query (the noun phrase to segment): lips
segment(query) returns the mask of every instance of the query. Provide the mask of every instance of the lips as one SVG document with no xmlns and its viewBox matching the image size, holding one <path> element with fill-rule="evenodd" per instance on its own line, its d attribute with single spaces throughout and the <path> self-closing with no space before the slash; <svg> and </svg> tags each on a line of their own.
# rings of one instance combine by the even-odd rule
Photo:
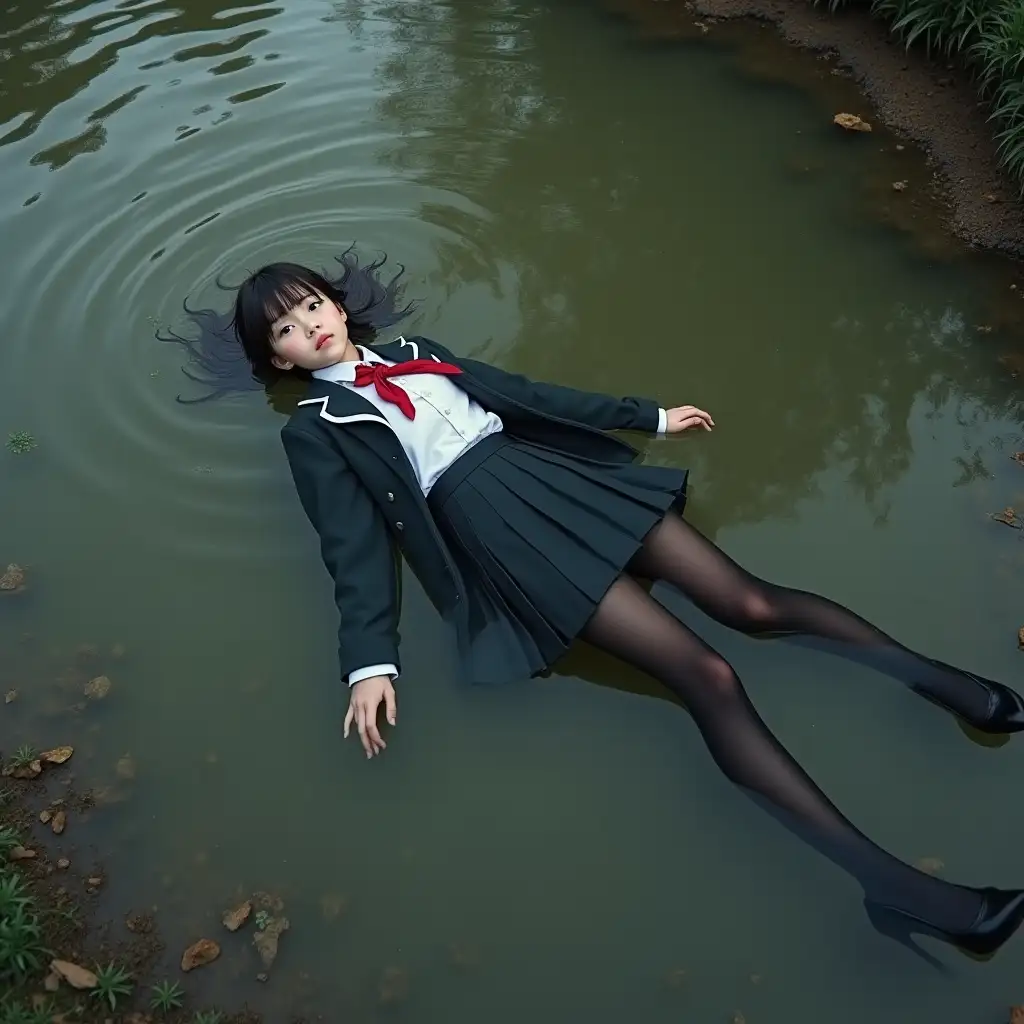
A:
<svg viewBox="0 0 1024 1024">
<path fill-rule="evenodd" d="M 330 334 L 322 334 L 317 337 L 315 346 L 316 350 L 320 350 L 324 344 L 325 344 L 334 336 Z"/>
</svg>

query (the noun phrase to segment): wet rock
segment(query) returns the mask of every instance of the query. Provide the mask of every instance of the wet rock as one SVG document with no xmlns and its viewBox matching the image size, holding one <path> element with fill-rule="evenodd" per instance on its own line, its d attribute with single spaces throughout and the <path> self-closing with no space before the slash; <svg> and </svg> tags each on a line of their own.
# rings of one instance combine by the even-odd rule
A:
<svg viewBox="0 0 1024 1024">
<path fill-rule="evenodd" d="M 46 991 L 52 993 L 58 991 L 61 979 L 59 974 L 52 970 L 45 977 L 43 984 Z"/>
<path fill-rule="evenodd" d="M 70 861 L 67 857 L 62 857 L 58 859 L 57 864 L 58 869 L 65 870 L 70 867 Z"/>
<path fill-rule="evenodd" d="M 12 595 L 24 591 L 26 584 L 26 575 L 24 569 L 15 563 L 7 564 L 6 570 L 0 576 L 0 595 Z"/>
<path fill-rule="evenodd" d="M 407 972 L 400 967 L 390 966 L 384 969 L 378 984 L 378 992 L 379 1002 L 383 1005 L 393 1005 L 403 1001 L 408 997 L 409 981 Z"/>
<path fill-rule="evenodd" d="M 253 943 L 259 953 L 264 966 L 267 970 L 271 968 L 277 956 L 280 936 L 290 927 L 288 917 L 271 917 L 262 929 L 255 932 L 253 936 Z"/>
<path fill-rule="evenodd" d="M 36 759 L 26 764 L 13 767 L 5 768 L 3 774 L 16 779 L 25 780 L 29 780 L 37 778 L 42 773 L 42 766 L 40 760 Z"/>
<path fill-rule="evenodd" d="M 100 873 L 87 878 L 86 883 L 86 891 L 90 894 L 94 894 L 102 887 L 104 880 L 103 876 Z"/>
<path fill-rule="evenodd" d="M 902 192 L 906 190 L 908 186 L 908 182 L 905 180 L 901 180 L 899 181 L 894 181 L 891 186 L 893 191 Z"/>
<path fill-rule="evenodd" d="M 250 915 L 252 909 L 252 905 L 251 901 L 247 900 L 233 909 L 224 912 L 222 916 L 222 922 L 230 931 L 235 932 L 243 925 Z"/>
<path fill-rule="evenodd" d="M 43 824 L 48 824 L 51 820 L 53 816 L 53 811 L 46 809 L 39 813 L 39 821 Z"/>
<path fill-rule="evenodd" d="M 208 939 L 201 939 L 184 951 L 181 962 L 181 969 L 186 972 L 198 967 L 207 965 L 217 959 L 221 951 L 219 946 L 215 941 Z"/>
<path fill-rule="evenodd" d="M 63 810 L 58 810 L 54 815 L 51 824 L 51 828 L 54 834 L 59 835 L 64 832 L 66 825 L 66 812 Z"/>
<path fill-rule="evenodd" d="M 112 684 L 111 680 L 107 676 L 103 675 L 92 679 L 84 686 L 84 692 L 87 697 L 94 700 L 104 699 L 109 694 Z"/>
<path fill-rule="evenodd" d="M 125 780 L 132 780 L 136 777 L 137 764 L 134 758 L 130 754 L 126 754 L 117 761 L 115 770 L 118 777 Z"/>
<path fill-rule="evenodd" d="M 98 981 L 97 977 L 93 972 L 68 961 L 54 959 L 50 966 L 52 972 L 56 974 L 73 988 L 77 990 L 95 989 Z"/>
<path fill-rule="evenodd" d="M 1020 465 L 1024 465 L 1024 452 L 1017 452 L 1010 455 L 1011 459 Z M 979 326 L 980 327 L 976 327 L 977 331 L 983 329 Z M 989 332 L 992 328 L 988 328 Z"/>
<path fill-rule="evenodd" d="M 867 122 L 858 116 L 850 113 L 838 113 L 833 117 L 833 122 L 837 125 L 849 131 L 862 132 L 872 132 L 872 126 Z"/>
<path fill-rule="evenodd" d="M 16 689 L 12 689 L 6 692 L 4 699 L 5 704 L 9 704 L 16 700 L 18 696 L 18 692 Z"/>
<path fill-rule="evenodd" d="M 10 851 L 8 855 L 9 860 L 14 861 L 20 861 L 36 858 L 36 851 L 17 844 Z"/>
<path fill-rule="evenodd" d="M 73 753 L 73 746 L 59 746 L 40 754 L 40 761 L 50 764 L 58 765 L 63 764 L 70 759 Z"/>
</svg>

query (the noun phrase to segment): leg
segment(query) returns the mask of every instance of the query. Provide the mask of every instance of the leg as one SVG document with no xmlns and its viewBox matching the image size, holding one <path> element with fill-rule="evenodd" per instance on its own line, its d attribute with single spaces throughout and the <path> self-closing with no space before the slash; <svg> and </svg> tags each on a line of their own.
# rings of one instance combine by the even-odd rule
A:
<svg viewBox="0 0 1024 1024">
<path fill-rule="evenodd" d="M 975 890 L 954 885 L 916 870 L 879 848 L 849 823 L 779 743 L 759 717 L 730 665 L 628 577 L 620 577 L 602 600 L 581 637 L 659 679 L 686 703 L 717 765 L 730 780 L 766 801 L 785 823 L 859 881 L 869 899 L 904 910 L 937 927 L 955 931 L 969 929 L 981 910 L 984 898 Z"/>
<path fill-rule="evenodd" d="M 649 534 L 629 569 L 651 579 L 666 581 L 682 590 L 700 609 L 724 624 L 752 635 L 805 634 L 840 642 L 829 649 L 871 666 L 906 683 L 917 692 L 980 727 L 993 726 L 992 731 L 1009 731 L 1014 713 L 1024 721 L 1024 702 L 1010 689 L 913 652 L 843 606 L 817 595 L 772 584 L 751 575 L 679 516 L 667 515 Z"/>
</svg>

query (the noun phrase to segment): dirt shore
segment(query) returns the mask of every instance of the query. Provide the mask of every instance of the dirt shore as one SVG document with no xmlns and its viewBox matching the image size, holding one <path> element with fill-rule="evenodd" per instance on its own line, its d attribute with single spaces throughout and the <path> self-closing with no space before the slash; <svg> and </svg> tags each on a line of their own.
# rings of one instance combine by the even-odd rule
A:
<svg viewBox="0 0 1024 1024">
<path fill-rule="evenodd" d="M 888 25 L 856 7 L 833 13 L 806 0 L 611 0 L 610 7 L 660 35 L 691 36 L 694 23 L 703 35 L 723 34 L 743 51 L 757 50 L 748 32 L 729 31 L 730 23 L 742 31 L 742 19 L 773 23 L 788 42 L 817 53 L 833 55 L 830 68 L 819 68 L 813 83 L 798 62 L 765 61 L 764 54 L 747 53 L 771 78 L 782 78 L 827 92 L 842 75 L 855 82 L 873 109 L 855 112 L 923 148 L 935 173 L 931 191 L 941 200 L 947 227 L 961 240 L 975 247 L 1018 256 L 1024 255 L 1024 208 L 1017 185 L 999 166 L 993 134 L 994 127 L 971 79 L 958 64 L 930 59 L 916 49 L 908 53 L 888 31 Z"/>
</svg>

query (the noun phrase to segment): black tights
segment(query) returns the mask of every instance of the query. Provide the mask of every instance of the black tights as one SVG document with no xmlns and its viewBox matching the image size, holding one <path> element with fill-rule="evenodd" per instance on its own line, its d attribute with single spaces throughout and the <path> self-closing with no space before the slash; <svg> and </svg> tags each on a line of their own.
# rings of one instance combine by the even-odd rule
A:
<svg viewBox="0 0 1024 1024">
<path fill-rule="evenodd" d="M 757 713 L 731 665 L 625 574 L 609 590 L 581 635 L 584 640 L 632 664 L 661 681 L 687 705 L 717 765 L 731 781 L 767 801 L 777 816 L 858 880 L 870 899 L 906 910 L 943 929 L 960 930 L 971 926 L 982 903 L 978 892 L 924 874 L 877 847 L 842 815 L 771 733 Z M 670 514 L 649 535 L 629 570 L 652 580 L 663 580 L 680 588 L 705 612 L 726 625 L 750 633 L 803 633 L 838 640 L 885 656 L 879 666 L 970 717 L 984 718 L 989 696 L 978 682 L 957 670 L 914 654 L 842 606 L 816 595 L 767 583 L 746 572 L 682 519 Z"/>
</svg>

